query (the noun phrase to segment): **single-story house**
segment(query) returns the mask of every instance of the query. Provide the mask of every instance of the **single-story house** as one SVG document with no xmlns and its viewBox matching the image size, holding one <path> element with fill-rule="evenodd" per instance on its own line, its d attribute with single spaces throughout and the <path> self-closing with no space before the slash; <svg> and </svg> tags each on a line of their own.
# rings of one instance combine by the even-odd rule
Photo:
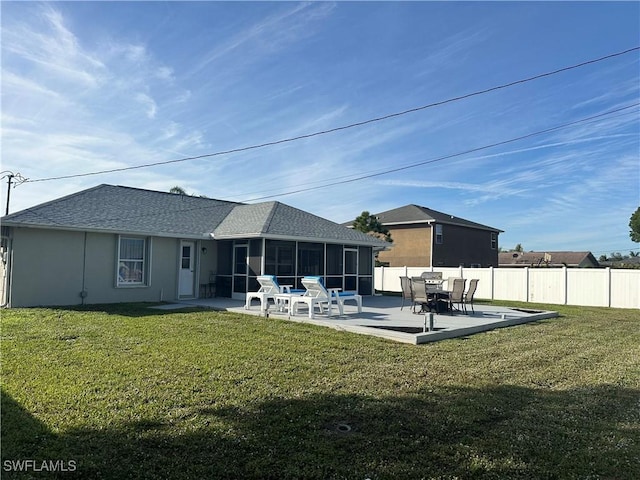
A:
<svg viewBox="0 0 640 480">
<path fill-rule="evenodd" d="M 393 248 L 379 253 L 378 260 L 381 264 L 393 267 L 456 267 L 460 266 L 471 267 L 481 267 L 498 266 L 498 236 L 503 231 L 498 229 L 424 207 L 412 204 L 375 214 L 381 224 L 390 231 L 393 242 Z M 354 222 L 346 222 L 344 226 L 351 226 Z"/>
<path fill-rule="evenodd" d="M 309 275 L 323 276 L 327 287 L 354 290 L 363 295 L 374 294 L 374 257 L 377 251 L 386 248 L 386 242 L 277 201 L 247 204 L 119 186 L 101 185 L 0 218 L 2 229 L 2 302 L 4 306 L 18 307 L 99 303 L 176 301 L 214 295 L 244 299 L 245 293 L 259 288 L 256 276 L 264 274 L 276 275 L 281 284 L 301 287 L 301 277 Z"/>
<path fill-rule="evenodd" d="M 592 253 L 588 251 L 584 252 L 558 251 L 550 252 L 522 252 L 515 251 L 511 252 L 499 252 L 499 267 L 561 267 L 563 266 L 575 268 L 598 268 L 600 265 Z"/>
</svg>

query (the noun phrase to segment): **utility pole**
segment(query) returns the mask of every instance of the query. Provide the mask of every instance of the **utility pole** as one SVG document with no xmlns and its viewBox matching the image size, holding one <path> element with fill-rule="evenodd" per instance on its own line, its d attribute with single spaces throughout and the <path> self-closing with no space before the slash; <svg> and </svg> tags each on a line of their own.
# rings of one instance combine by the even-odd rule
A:
<svg viewBox="0 0 640 480">
<path fill-rule="evenodd" d="M 5 216 L 9 214 L 10 194 L 12 184 L 14 177 L 19 183 L 14 184 L 14 187 L 23 183 L 29 179 L 23 177 L 19 172 L 15 174 L 9 171 L 0 172 L 1 178 L 0 176 L 0 180 L 6 178 L 8 179 L 8 185 L 7 196 Z"/>
<path fill-rule="evenodd" d="M 6 210 L 5 215 L 8 215 L 9 213 L 9 209 L 10 195 L 12 180 L 14 177 L 14 175 L 13 174 L 9 174 L 8 177 L 8 186 L 7 195 Z"/>
</svg>

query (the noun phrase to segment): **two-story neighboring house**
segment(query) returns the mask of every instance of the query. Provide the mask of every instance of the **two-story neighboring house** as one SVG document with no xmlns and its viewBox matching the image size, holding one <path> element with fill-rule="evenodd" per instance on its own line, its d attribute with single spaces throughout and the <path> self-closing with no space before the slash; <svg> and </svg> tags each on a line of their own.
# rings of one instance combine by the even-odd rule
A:
<svg viewBox="0 0 640 480">
<path fill-rule="evenodd" d="M 417 205 L 412 204 L 375 214 L 379 221 L 390 231 L 394 243 L 390 250 L 380 252 L 378 258 L 379 263 L 393 267 L 401 266 L 420 267 L 450 267 L 454 266 L 481 267 L 498 266 L 498 237 L 501 230 Z M 350 226 L 353 222 L 349 222 L 344 225 Z"/>
</svg>

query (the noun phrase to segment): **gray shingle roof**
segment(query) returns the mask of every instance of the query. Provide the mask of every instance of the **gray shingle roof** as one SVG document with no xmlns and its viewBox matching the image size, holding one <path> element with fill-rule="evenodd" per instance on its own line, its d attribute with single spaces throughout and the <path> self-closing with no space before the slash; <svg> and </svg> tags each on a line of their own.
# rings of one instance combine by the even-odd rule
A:
<svg viewBox="0 0 640 480">
<path fill-rule="evenodd" d="M 343 242 L 351 242 L 359 244 L 369 244 L 373 246 L 382 246 L 386 244 L 369 235 L 348 228 L 323 218 L 279 202 L 267 202 L 258 204 L 237 206 L 214 231 L 214 238 L 229 238 L 250 235 L 255 235 L 269 237 L 292 237 L 316 240 Z"/>
<path fill-rule="evenodd" d="M 212 231 L 237 204 L 231 202 L 118 186 L 101 185 L 3 217 L 2 221 L 3 225 L 25 226 L 134 233 L 157 234 L 164 236 L 174 236 L 202 237 Z"/>
<path fill-rule="evenodd" d="M 263 236 L 311 239 L 383 246 L 384 242 L 309 213 L 278 202 L 267 202 L 249 205 L 212 199 L 145 190 L 120 186 L 100 185 L 89 189 L 3 217 L 2 224 L 8 226 L 34 227 L 141 234 L 174 237 L 197 238 L 208 237 L 212 234 L 219 239 L 227 238 Z"/>
<path fill-rule="evenodd" d="M 502 232 L 502 230 L 474 222 L 448 214 L 413 204 L 411 204 L 375 214 L 383 225 L 405 224 L 418 223 L 436 223 L 449 224 L 481 229 L 497 232 Z M 354 222 L 349 222 L 343 225 L 350 225 Z"/>
</svg>

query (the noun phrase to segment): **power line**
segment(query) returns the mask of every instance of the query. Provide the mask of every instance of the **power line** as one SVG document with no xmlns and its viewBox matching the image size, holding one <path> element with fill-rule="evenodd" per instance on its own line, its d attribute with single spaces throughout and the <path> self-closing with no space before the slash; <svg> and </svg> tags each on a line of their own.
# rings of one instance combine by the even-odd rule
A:
<svg viewBox="0 0 640 480">
<path fill-rule="evenodd" d="M 329 129 L 278 140 L 206 154 L 139 165 L 99 171 L 45 178 L 28 180 L 28 182 L 42 182 L 98 175 L 132 170 L 189 161 L 242 152 L 283 144 L 358 127 L 421 111 L 430 108 L 443 105 L 528 82 L 568 71 L 640 50 L 640 46 L 631 48 L 594 59 L 522 79 L 440 101 L 374 118 Z"/>
<path fill-rule="evenodd" d="M 341 184 L 349 183 L 402 170 L 413 168 L 427 164 L 437 162 L 475 152 L 506 144 L 580 124 L 596 121 L 614 114 L 640 105 L 640 103 L 636 103 L 606 112 L 549 128 L 506 140 L 474 148 L 464 151 L 399 167 L 367 174 L 344 180 L 336 181 L 321 185 L 292 191 L 235 202 L 220 200 L 216 200 L 219 202 L 227 202 L 224 204 L 213 205 L 203 201 L 203 206 L 181 208 L 173 210 L 165 210 L 155 213 L 144 213 L 133 215 L 123 216 L 119 216 L 103 220 L 113 221 L 117 220 L 150 217 L 158 215 L 164 215 L 216 208 L 229 206 L 226 203 L 245 204 L 252 201 L 261 200 L 319 189 Z M 26 210 L 34 213 L 33 207 Z"/>
<path fill-rule="evenodd" d="M 283 193 L 259 197 L 243 201 L 249 202 L 299 193 L 357 181 L 409 169 L 428 164 L 434 163 L 491 148 L 511 143 L 528 138 L 586 122 L 628 109 L 639 106 L 639 102 L 603 113 L 539 131 L 502 141 L 470 149 L 460 152 L 414 163 L 374 173 L 370 173 L 353 178 L 329 183 L 317 186 L 299 189 Z"/>
<path fill-rule="evenodd" d="M 351 173 L 349 174 L 336 176 L 332 176 L 333 181 L 345 179 L 355 179 L 357 180 L 360 173 Z M 617 115 L 613 115 L 616 111 L 611 112 L 606 112 L 601 115 L 606 115 L 608 119 L 612 118 L 616 118 L 632 114 L 637 115 L 637 112 L 624 112 Z M 239 194 L 235 196 L 237 198 L 245 195 L 273 192 L 279 191 L 276 187 L 270 189 L 247 193 Z M 314 180 L 306 182 L 301 182 L 297 183 L 298 186 L 323 184 L 327 181 L 323 179 L 319 180 Z M 577 122 L 585 124 L 592 123 L 597 123 L 600 119 L 589 117 L 591 118 L 578 120 Z M 261 199 L 275 197 L 279 196 L 281 194 L 273 194 L 275 195 L 259 197 Z M 379 170 L 380 174 L 384 174 L 388 170 Z M 412 168 L 413 164 L 406 166 L 406 168 Z M 632 105 L 624 108 L 631 108 L 637 105 Z M 240 202 L 248 202 L 253 200 L 243 200 Z M 561 126 L 553 128 L 563 128 Z M 326 186 L 332 185 L 330 184 Z"/>
</svg>

